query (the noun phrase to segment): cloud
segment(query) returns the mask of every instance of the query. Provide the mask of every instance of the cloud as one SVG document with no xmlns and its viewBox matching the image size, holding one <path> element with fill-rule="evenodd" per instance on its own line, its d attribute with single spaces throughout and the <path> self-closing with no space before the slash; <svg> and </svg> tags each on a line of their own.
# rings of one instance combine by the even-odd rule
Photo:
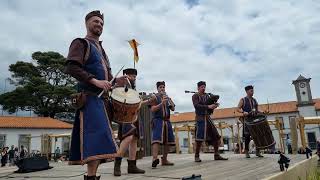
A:
<svg viewBox="0 0 320 180">
<path fill-rule="evenodd" d="M 295 100 L 294 86 L 290 83 L 301 74 L 307 77 L 311 77 L 312 96 L 320 97 L 320 76 L 317 72 L 320 67 L 319 63 L 320 55 L 320 19 L 318 15 L 320 5 L 311 0 L 301 1 L 269 1 L 265 0 L 257 1 L 242 0 L 238 1 L 186 0 L 135 1 L 131 0 L 105 1 L 64 1 L 60 0 L 43 2 L 34 0 L 24 1 L 10 0 L 12 1 L 1 1 L 0 6 L 1 17 L 0 42 L 1 73 L 0 78 L 10 75 L 7 71 L 8 65 L 19 60 L 30 61 L 32 52 L 55 50 L 66 56 L 68 51 L 69 43 L 76 37 L 85 36 L 84 15 L 91 10 L 100 9 L 105 13 L 105 23 L 104 32 L 101 38 L 110 59 L 114 74 L 123 64 L 127 67 L 133 66 L 133 52 L 126 40 L 136 38 L 141 44 L 139 48 L 140 60 L 137 66 L 139 75 L 137 83 L 139 91 L 156 92 L 155 82 L 159 80 L 166 80 L 168 93 L 177 104 L 177 111 L 193 111 L 190 94 L 184 94 L 184 90 L 196 90 L 196 83 L 201 80 L 207 81 L 207 90 L 219 94 L 221 98 L 221 107 L 235 106 L 244 94 L 243 87 L 248 84 L 255 84 L 257 100 L 261 103 L 283 101 Z"/>
</svg>

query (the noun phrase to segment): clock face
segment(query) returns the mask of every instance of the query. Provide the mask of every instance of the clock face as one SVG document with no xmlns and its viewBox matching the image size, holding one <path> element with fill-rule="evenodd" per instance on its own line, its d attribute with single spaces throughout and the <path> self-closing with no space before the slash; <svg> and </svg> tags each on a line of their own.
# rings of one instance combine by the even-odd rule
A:
<svg viewBox="0 0 320 180">
<path fill-rule="evenodd" d="M 300 87 L 303 88 L 307 85 L 304 83 L 300 83 Z"/>
</svg>

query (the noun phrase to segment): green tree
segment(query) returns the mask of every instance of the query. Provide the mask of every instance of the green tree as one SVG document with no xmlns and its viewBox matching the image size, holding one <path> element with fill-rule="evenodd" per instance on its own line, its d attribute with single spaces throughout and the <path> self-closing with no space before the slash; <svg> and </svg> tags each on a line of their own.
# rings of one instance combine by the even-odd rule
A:
<svg viewBox="0 0 320 180">
<path fill-rule="evenodd" d="M 56 52 L 36 52 L 32 54 L 32 62 L 27 62 L 19 61 L 9 66 L 9 70 L 12 74 L 10 80 L 16 86 L 15 90 L 0 95 L 0 104 L 4 107 L 2 108 L 10 113 L 14 113 L 18 110 L 25 110 L 34 111 L 37 115 L 47 117 L 55 117 L 56 113 L 74 112 L 68 97 L 77 90 L 74 89 L 76 83 L 75 79 L 63 72 L 64 68 L 65 58 L 60 54 Z"/>
</svg>

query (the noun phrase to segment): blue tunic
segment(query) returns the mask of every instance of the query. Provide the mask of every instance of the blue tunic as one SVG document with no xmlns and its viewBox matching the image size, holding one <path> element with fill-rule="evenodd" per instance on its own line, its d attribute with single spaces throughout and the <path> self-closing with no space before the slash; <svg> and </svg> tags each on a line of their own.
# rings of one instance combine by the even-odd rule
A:
<svg viewBox="0 0 320 180">
<path fill-rule="evenodd" d="M 84 164 L 90 161 L 99 159 L 101 160 L 106 159 L 113 158 L 117 156 L 118 148 L 114 138 L 113 133 L 110 122 L 108 118 L 105 105 L 105 101 L 102 97 L 100 98 L 92 92 L 99 92 L 98 88 L 92 85 L 84 83 L 80 83 L 79 86 L 80 87 L 79 91 L 84 91 L 91 92 L 87 97 L 84 107 L 81 109 L 76 111 L 76 115 L 73 129 L 71 143 L 70 160 L 69 164 Z M 99 51 L 97 47 L 91 42 L 89 42 L 90 46 L 90 53 L 89 57 L 85 63 L 83 67 L 85 71 L 95 76 L 96 79 L 103 80 L 107 80 L 107 73 L 104 66 L 102 61 L 104 61 L 103 56 Z"/>
<path fill-rule="evenodd" d="M 152 112 L 152 144 L 156 143 L 172 145 L 175 145 L 175 139 L 171 122 L 170 121 L 170 109 L 168 101 L 167 103 L 162 106 L 158 111 L 154 112 Z M 160 94 L 156 94 L 156 105 L 159 105 L 161 102 L 161 96 Z"/>
</svg>

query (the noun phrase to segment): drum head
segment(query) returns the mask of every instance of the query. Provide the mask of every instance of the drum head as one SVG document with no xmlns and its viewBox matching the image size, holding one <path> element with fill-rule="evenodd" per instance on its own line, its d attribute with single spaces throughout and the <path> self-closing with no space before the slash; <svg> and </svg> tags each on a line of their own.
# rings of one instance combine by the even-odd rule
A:
<svg viewBox="0 0 320 180">
<path fill-rule="evenodd" d="M 140 103 L 141 99 L 140 100 L 139 94 L 138 92 L 134 90 L 129 88 L 127 92 L 125 92 L 125 88 L 123 87 L 120 87 L 113 89 L 111 93 L 111 98 L 119 102 L 129 104 L 135 104 Z"/>
</svg>

